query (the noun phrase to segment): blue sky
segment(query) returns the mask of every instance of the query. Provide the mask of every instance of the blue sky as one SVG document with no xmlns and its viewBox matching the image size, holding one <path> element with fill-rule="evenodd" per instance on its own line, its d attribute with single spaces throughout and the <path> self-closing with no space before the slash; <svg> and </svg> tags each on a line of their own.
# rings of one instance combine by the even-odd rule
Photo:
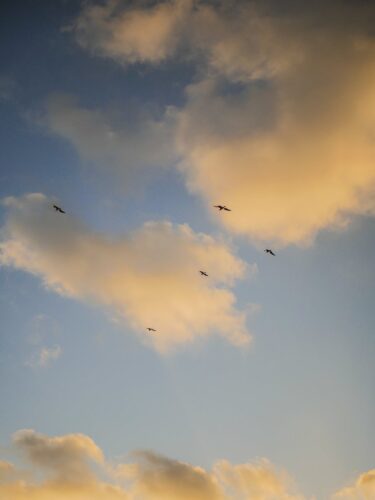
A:
<svg viewBox="0 0 375 500">
<path fill-rule="evenodd" d="M 90 5 L 69 1 L 38 3 L 24 1 L 16 6 L 7 1 L 1 23 L 1 119 L 0 132 L 1 198 L 14 197 L 1 207 L 2 245 L 16 240 L 22 247 L 22 259 L 3 246 L 8 260 L 1 260 L 1 400 L 3 404 L 0 432 L 4 460 L 19 463 L 10 448 L 11 436 L 20 429 L 32 429 L 49 437 L 81 433 L 91 437 L 112 461 L 124 461 L 131 450 L 144 449 L 209 470 L 219 458 L 234 464 L 252 463 L 263 457 L 292 476 L 303 498 L 326 499 L 374 467 L 374 441 L 372 429 L 375 416 L 373 298 L 375 293 L 373 183 L 375 179 L 373 141 L 353 165 L 354 156 L 365 143 L 360 128 L 374 126 L 375 115 L 345 104 L 374 98 L 361 76 L 374 77 L 370 46 L 353 62 L 346 35 L 368 37 L 366 20 L 375 10 L 357 7 L 358 23 L 352 26 L 342 3 L 334 2 L 337 15 L 325 24 L 322 6 L 315 13 L 329 49 L 320 67 L 310 46 L 318 42 L 313 38 L 299 39 L 300 30 L 289 26 L 292 34 L 272 25 L 274 39 L 280 36 L 280 53 L 265 50 L 261 70 L 238 50 L 244 66 L 238 69 L 217 56 L 215 28 L 231 48 L 232 22 L 241 30 L 236 9 L 252 17 L 240 1 L 228 14 L 224 1 L 210 7 L 217 17 L 210 42 L 202 42 L 200 20 L 182 20 L 185 39 L 173 54 L 155 55 L 143 39 L 123 39 L 124 48 L 114 50 L 107 37 L 132 27 L 112 22 L 131 11 L 150 11 L 163 4 L 119 3 L 109 22 L 102 11 L 107 39 L 90 17 Z M 151 274 L 162 280 L 166 262 L 189 269 L 208 243 L 197 234 L 202 232 L 213 238 L 207 262 L 218 266 L 218 282 L 185 290 L 186 273 L 172 283 L 171 294 L 154 288 L 165 308 L 160 344 L 146 339 L 137 296 L 131 291 L 134 268 L 115 269 L 127 245 L 136 245 L 129 257 L 136 267 L 149 262 Z M 297 71 L 292 48 L 295 38 L 306 50 L 305 63 L 325 83 L 326 67 L 338 46 L 347 50 L 348 59 L 338 67 L 338 102 L 344 102 L 345 113 L 356 113 L 347 131 L 334 124 L 347 115 L 332 109 L 319 108 Z M 299 144 L 294 155 L 284 150 L 274 129 L 283 104 L 276 101 L 281 94 L 290 103 L 291 129 L 280 135 L 287 142 L 309 133 L 312 148 Z M 197 289 L 210 301 L 207 310 L 222 311 L 215 301 L 226 290 L 222 322 L 238 326 L 238 337 L 232 337 L 232 327 L 217 328 L 212 318 L 193 319 L 201 313 Z M 49 237 L 54 240 L 60 232 L 89 242 L 87 253 L 73 255 L 76 247 L 63 242 L 58 259 L 51 248 L 40 249 Z M 164 261 L 157 253 L 164 230 L 138 233 L 147 221 L 168 221 L 174 229 Z M 192 304 L 181 332 L 169 301 L 181 289 L 183 300 L 191 296 Z M 98 291 L 109 267 L 110 276 L 129 277 L 119 292 L 108 287 L 108 302 Z M 99 121 L 120 139 L 102 154 Z M 150 122 L 165 129 L 166 145 L 141 134 Z M 55 200 L 67 211 L 67 224 L 53 211 L 38 221 L 39 214 Z M 64 94 L 74 95 L 70 110 L 59 102 L 52 110 L 46 102 Z M 344 498 L 375 498 L 356 483 Z M 138 144 L 130 165 L 120 142 Z M 212 205 L 220 202 L 236 208 L 229 214 L 214 213 Z M 69 269 L 85 259 L 89 268 L 81 278 Z M 310 13 L 297 11 L 297 26 L 310 26 Z M 169 165 L 160 164 L 162 146 L 174 151 Z M 276 102 L 272 110 L 255 88 L 259 86 Z M 331 102 L 316 77 L 319 102 Z M 216 183 L 211 157 L 225 181 Z M 179 224 L 188 224 L 193 232 L 184 239 Z M 299 171 L 288 166 L 302 158 L 307 162 Z M 275 259 L 262 251 L 267 245 L 277 249 Z M 172 12 L 180 3 L 188 10 L 190 2 L 168 2 Z M 304 110 L 310 127 L 297 124 Z M 286 69 L 274 65 L 285 52 Z M 25 198 L 28 193 L 44 193 L 41 200 Z M 156 37 L 152 44 L 165 51 L 164 41 Z M 324 139 L 313 125 L 321 119 Z M 275 150 L 280 157 L 280 164 L 269 160 Z M 174 248 L 186 245 L 174 262 Z M 240 314 L 251 305 L 244 325 Z M 252 171 L 246 160 L 268 175 Z M 240 269 L 243 261 L 250 267 L 247 275 Z M 261 21 L 266 2 L 258 4 Z M 225 190 L 222 199 L 215 198 L 218 188 Z M 143 254 L 149 237 L 152 250 Z M 77 19 L 88 21 L 79 31 Z M 243 492 L 232 498 L 252 498 Z M 145 151 L 156 161 L 144 160 Z M 260 161 L 265 147 L 264 171 Z"/>
</svg>

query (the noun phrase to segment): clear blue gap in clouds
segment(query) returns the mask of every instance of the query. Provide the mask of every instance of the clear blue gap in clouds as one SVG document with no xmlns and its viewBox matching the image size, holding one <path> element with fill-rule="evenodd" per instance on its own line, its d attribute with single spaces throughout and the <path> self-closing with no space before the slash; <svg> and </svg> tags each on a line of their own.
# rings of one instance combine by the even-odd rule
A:
<svg viewBox="0 0 375 500">
<path fill-rule="evenodd" d="M 146 448 L 209 468 L 216 459 L 225 458 L 237 463 L 265 456 L 294 476 L 302 492 L 324 498 L 354 475 L 373 467 L 375 400 L 373 388 L 375 344 L 373 322 L 375 224 L 372 219 L 359 218 L 343 233 L 323 232 L 312 247 L 305 249 L 289 248 L 278 252 L 274 260 L 242 240 L 236 240 L 242 258 L 259 264 L 258 278 L 240 283 L 236 289 L 240 305 L 257 301 L 263 309 L 248 320 L 254 335 L 254 345 L 245 354 L 215 338 L 164 359 L 144 346 L 126 326 L 113 324 L 105 311 L 45 291 L 39 280 L 24 273 L 0 269 L 2 288 L 0 304 L 1 332 L 0 401 L 6 401 L 1 418 L 0 443 L 7 443 L 12 432 L 27 426 L 52 435 L 79 431 L 92 436 L 110 458 L 137 448 Z M 19 85 L 13 101 L 0 104 L 4 119 L 0 124 L 1 197 L 38 191 L 57 196 L 65 208 L 94 228 L 113 235 L 137 227 L 148 219 L 168 218 L 176 222 L 188 222 L 195 230 L 216 231 L 207 219 L 200 201 L 187 195 L 178 174 L 168 171 L 137 194 L 124 194 L 103 172 L 97 173 L 81 162 L 69 144 L 42 132 L 23 116 L 28 110 L 36 111 L 50 92 L 61 91 L 77 95 L 81 104 L 95 109 L 129 101 L 141 103 L 157 101 L 159 106 L 181 103 L 183 86 L 190 78 L 190 68 L 181 65 L 165 66 L 155 71 L 135 67 L 124 70 L 108 60 L 90 57 L 77 47 L 67 33 L 59 30 L 79 12 L 80 1 L 34 3 L 30 0 L 17 5 L 8 1 L 0 21 L 3 41 L 0 45 L 3 73 L 11 76 Z M 34 348 L 29 341 L 32 318 L 38 313 L 48 314 L 61 328 L 56 342 L 64 349 L 61 357 L 46 370 L 24 366 Z M 228 92 L 240 91 L 229 87 Z"/>
</svg>

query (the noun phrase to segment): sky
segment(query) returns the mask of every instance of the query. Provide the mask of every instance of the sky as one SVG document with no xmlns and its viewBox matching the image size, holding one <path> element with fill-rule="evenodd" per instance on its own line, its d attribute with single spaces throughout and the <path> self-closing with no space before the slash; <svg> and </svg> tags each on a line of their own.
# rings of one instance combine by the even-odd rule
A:
<svg viewBox="0 0 375 500">
<path fill-rule="evenodd" d="M 374 384 L 375 208 L 375 8 L 370 1 L 296 2 L 292 0 L 164 0 L 40 1 L 5 1 L 1 18 L 0 71 L 0 360 L 0 497 L 6 500 L 341 500 L 375 500 Z M 215 205 L 226 205 L 231 211 L 219 210 Z"/>
</svg>

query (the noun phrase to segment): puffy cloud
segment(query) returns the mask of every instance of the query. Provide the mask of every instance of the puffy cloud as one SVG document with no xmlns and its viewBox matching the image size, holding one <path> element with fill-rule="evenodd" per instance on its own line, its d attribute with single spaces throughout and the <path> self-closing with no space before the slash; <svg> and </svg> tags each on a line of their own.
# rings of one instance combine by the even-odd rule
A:
<svg viewBox="0 0 375 500">
<path fill-rule="evenodd" d="M 93 479 L 94 475 L 90 467 L 90 460 L 99 463 L 103 463 L 103 454 L 91 438 L 82 434 L 73 434 L 60 437 L 50 437 L 37 433 L 32 430 L 21 430 L 14 435 L 14 443 L 23 453 L 30 462 L 34 465 L 48 471 L 51 475 L 53 481 L 60 482 L 76 483 L 87 482 Z"/>
<path fill-rule="evenodd" d="M 296 494 L 290 495 L 293 488 L 292 482 L 285 472 L 278 471 L 266 460 L 262 460 L 255 464 L 244 464 L 234 465 L 224 460 L 217 463 L 215 467 L 216 476 L 229 488 L 233 488 L 236 492 L 236 499 L 267 500 L 303 500 L 303 497 Z"/>
<path fill-rule="evenodd" d="M 137 3 L 123 10 L 117 2 L 84 8 L 75 29 L 82 44 L 118 61 L 155 63 L 166 58 L 180 57 L 182 47 L 190 62 L 195 60 L 200 79 L 186 88 L 186 104 L 180 108 L 167 108 L 164 123 L 175 124 L 164 137 L 185 175 L 188 188 L 200 194 L 211 208 L 213 203 L 224 202 L 233 208 L 232 216 L 221 219 L 226 228 L 236 234 L 243 234 L 255 240 L 268 240 L 280 245 L 292 243 L 306 244 L 321 228 L 345 225 L 351 214 L 374 214 L 375 156 L 375 42 L 372 32 L 375 16 L 373 4 L 366 2 L 356 3 L 338 0 L 301 7 L 297 2 L 286 2 L 283 8 L 272 2 L 162 2 L 150 7 Z M 150 38 L 158 55 L 148 55 L 142 43 L 128 41 L 133 31 Z M 152 40 L 161 15 L 173 20 L 168 26 L 180 24 L 178 29 L 157 32 L 163 42 Z M 163 141 L 151 144 L 147 139 L 144 144 L 152 163 L 152 155 L 164 150 Z M 65 137 L 75 129 L 71 119 L 66 121 Z M 141 28 L 145 18 L 152 28 L 148 31 Z M 77 134 L 76 144 L 79 150 L 85 147 Z M 115 41 L 116 50 L 108 49 Z M 171 156 L 164 163 L 174 163 Z M 172 141 L 170 131 L 176 131 Z"/>
<path fill-rule="evenodd" d="M 14 437 L 14 446 L 28 460 L 32 470 L 18 471 L 18 477 L 14 476 L 16 469 L 10 464 L 0 468 L 0 496 L 5 500 L 61 500 L 65 498 L 84 500 L 192 500 L 247 500 L 300 500 L 285 473 L 277 470 L 265 460 L 255 464 L 232 465 L 224 461 L 216 463 L 211 471 L 179 461 L 162 456 L 150 451 L 140 451 L 133 453 L 131 463 L 114 465 L 104 459 L 102 452 L 90 438 L 80 434 L 74 434 L 52 438 L 29 430 L 17 432 Z"/>
<path fill-rule="evenodd" d="M 189 500 L 193 498 L 197 500 L 224 500 L 225 497 L 222 489 L 214 476 L 202 468 L 193 466 L 189 464 L 167 458 L 149 451 L 142 451 L 132 454 L 136 460 L 135 464 L 121 466 L 122 475 L 128 480 L 135 482 L 131 489 L 132 495 L 136 498 L 141 498 L 157 500 Z"/>
<path fill-rule="evenodd" d="M 125 500 L 129 498 L 125 491 L 117 486 L 101 481 L 97 472 L 92 465 L 104 466 L 103 454 L 94 442 L 87 436 L 80 434 L 74 434 L 58 437 L 48 437 L 31 430 L 18 431 L 14 436 L 14 444 L 16 448 L 28 461 L 32 470 L 18 471 L 12 465 L 8 474 L 4 473 L 0 476 L 0 497 L 5 500 L 62 500 L 67 498 L 75 500 Z M 42 480 L 36 479 L 42 476 Z"/>
<path fill-rule="evenodd" d="M 122 237 L 112 238 L 91 231 L 84 224 L 68 214 L 62 216 L 54 212 L 51 201 L 41 194 L 30 194 L 20 198 L 7 198 L 5 202 L 9 210 L 0 245 L 0 263 L 27 271 L 42 278 L 47 287 L 63 295 L 103 305 L 119 316 L 125 318 L 130 326 L 157 349 L 164 352 L 178 345 L 217 333 L 236 345 L 241 346 L 248 344 L 250 339 L 245 323 L 246 315 L 235 308 L 235 297 L 230 290 L 236 280 L 243 277 L 246 271 L 246 264 L 234 255 L 226 242 L 204 234 L 194 233 L 188 225 L 174 225 L 168 222 L 148 222 L 142 227 Z M 155 327 L 158 331 L 152 335 L 146 335 L 147 326 Z M 199 276 L 199 269 L 205 269 L 209 275 L 208 279 Z M 255 266 L 248 266 L 249 271 L 255 271 Z"/>
<path fill-rule="evenodd" d="M 346 487 L 339 491 L 334 497 L 334 499 L 339 500 L 339 499 L 346 500 L 373 500 L 375 497 L 375 469 L 373 469 L 360 475 L 353 486 Z"/>
<path fill-rule="evenodd" d="M 84 47 L 89 49 L 95 53 L 117 59 L 124 63 L 144 62 L 157 63 L 162 61 L 174 53 L 180 37 L 181 28 L 186 24 L 186 18 L 189 14 L 193 4 L 193 0 L 175 0 L 156 4 L 148 9 L 137 8 L 133 6 L 125 10 L 120 10 L 120 1 L 112 0 L 103 5 L 87 5 L 71 28 L 75 31 L 79 43 Z"/>
</svg>

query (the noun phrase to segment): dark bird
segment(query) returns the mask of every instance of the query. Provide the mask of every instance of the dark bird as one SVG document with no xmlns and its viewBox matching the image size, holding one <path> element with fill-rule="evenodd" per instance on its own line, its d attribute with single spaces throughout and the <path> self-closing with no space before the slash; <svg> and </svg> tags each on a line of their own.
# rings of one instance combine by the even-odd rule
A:
<svg viewBox="0 0 375 500">
<path fill-rule="evenodd" d="M 156 332 L 156 330 L 150 327 L 148 327 L 147 330 L 151 332 Z"/>
<path fill-rule="evenodd" d="M 264 251 L 267 253 L 271 254 L 269 255 L 275 256 L 275 253 L 270 249 L 265 249 Z"/>
<path fill-rule="evenodd" d="M 58 206 L 57 205 L 53 205 L 53 207 L 56 211 L 61 213 L 63 214 L 67 213 L 65 211 Z"/>
<path fill-rule="evenodd" d="M 220 209 L 218 210 L 220 211 L 224 210 L 226 211 L 230 211 L 232 210 L 228 208 L 224 205 L 217 205 L 213 207 Z"/>
<path fill-rule="evenodd" d="M 208 274 L 204 271 L 201 270 L 199 271 L 202 276 L 204 276 L 208 277 Z"/>
</svg>

